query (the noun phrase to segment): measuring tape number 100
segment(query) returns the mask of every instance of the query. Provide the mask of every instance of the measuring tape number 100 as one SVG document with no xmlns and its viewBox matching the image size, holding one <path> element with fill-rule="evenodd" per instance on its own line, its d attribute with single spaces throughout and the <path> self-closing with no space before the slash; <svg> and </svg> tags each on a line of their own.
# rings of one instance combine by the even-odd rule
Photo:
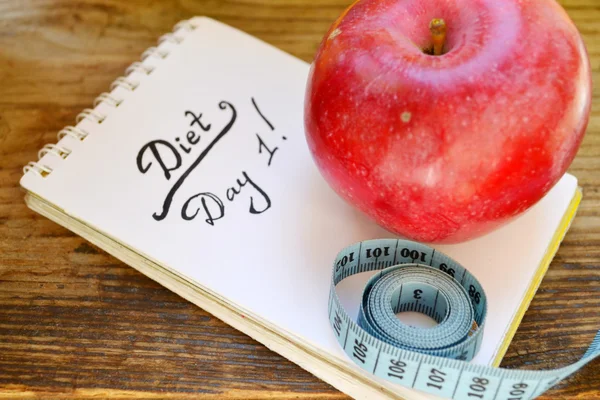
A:
<svg viewBox="0 0 600 400">
<path fill-rule="evenodd" d="M 473 275 L 454 260 L 430 247 L 410 241 L 391 239 L 363 241 L 341 250 L 334 263 L 329 306 L 329 317 L 335 336 L 347 355 L 358 365 L 372 374 L 398 384 L 440 396 L 460 400 L 525 400 L 535 398 L 600 355 L 600 331 L 596 336 L 586 353 L 578 362 L 564 368 L 544 371 L 510 370 L 468 363 L 477 354 L 482 340 L 487 308 L 487 298 L 481 285 Z M 351 319 L 341 304 L 335 286 L 346 278 L 365 271 L 381 271 L 369 280 L 363 293 L 357 322 Z M 404 311 L 414 311 L 426 314 L 439 323 L 433 328 L 412 327 L 401 322 L 394 314 Z"/>
</svg>

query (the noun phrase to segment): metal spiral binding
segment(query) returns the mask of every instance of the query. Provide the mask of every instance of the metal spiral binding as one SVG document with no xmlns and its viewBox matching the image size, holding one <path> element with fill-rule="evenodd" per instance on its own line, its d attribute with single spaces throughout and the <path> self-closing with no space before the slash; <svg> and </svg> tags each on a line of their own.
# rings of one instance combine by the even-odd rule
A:
<svg viewBox="0 0 600 400">
<path fill-rule="evenodd" d="M 106 92 L 101 94 L 95 99 L 93 104 L 94 108 L 103 103 L 110 105 L 114 107 L 118 107 L 123 101 L 123 99 L 118 99 Z"/>
<path fill-rule="evenodd" d="M 85 109 L 77 115 L 76 119 L 76 123 L 79 123 L 85 119 L 93 120 L 98 123 L 102 123 L 105 120 L 106 116 L 99 113 L 93 109 L 89 108 Z"/>
<path fill-rule="evenodd" d="M 152 56 L 157 58 L 164 59 L 170 54 L 168 51 L 162 50 L 157 47 L 150 47 L 143 53 L 142 54 L 141 60 L 144 61 L 148 58 Z"/>
<path fill-rule="evenodd" d="M 46 144 L 43 148 L 39 150 L 38 154 L 38 158 L 40 159 L 45 155 L 48 153 L 51 153 L 55 155 L 64 159 L 66 159 L 71 152 L 71 150 L 56 144 Z"/>
<path fill-rule="evenodd" d="M 23 168 L 23 172 L 26 173 L 30 171 L 34 172 L 41 176 L 41 177 L 45 177 L 50 174 L 53 170 L 49 167 L 46 165 L 42 164 L 38 161 L 39 162 L 30 162 Z"/>
<path fill-rule="evenodd" d="M 76 127 L 70 126 L 68 126 L 59 131 L 57 135 L 58 141 L 62 140 L 65 136 L 69 136 L 72 137 L 77 140 L 83 141 L 88 135 L 88 133 L 84 130 Z"/>
<path fill-rule="evenodd" d="M 141 62 L 133 62 L 125 71 L 124 76 L 117 78 L 110 86 L 111 92 L 118 87 L 130 91 L 135 91 L 141 82 L 129 78 L 134 73 L 149 75 L 155 70 L 155 66 L 145 65 L 141 63 L 150 57 L 161 59 L 165 59 L 169 56 L 170 51 L 156 47 L 149 47 L 141 56 Z M 23 173 L 33 172 L 42 177 L 46 177 L 53 171 L 51 167 L 39 161 L 49 153 L 64 160 L 71 154 L 72 150 L 64 146 L 56 144 L 46 144 L 38 153 L 38 161 L 28 163 L 23 169 Z M 101 124 L 108 116 L 95 109 L 101 104 L 117 108 L 123 103 L 124 99 L 117 97 L 113 94 L 104 92 L 93 101 L 93 108 L 84 109 L 76 118 L 77 124 L 85 120 Z M 172 33 L 168 33 L 158 38 L 158 46 L 165 42 L 179 45 L 184 41 L 184 37 L 179 33 L 183 31 L 191 32 L 197 28 L 191 21 L 183 21 L 174 26 Z M 85 130 L 76 126 L 67 126 L 58 133 L 57 138 L 59 142 L 64 138 L 68 136 L 78 141 L 83 141 L 90 134 Z"/>
<path fill-rule="evenodd" d="M 143 65 L 142 63 L 138 62 L 133 62 L 126 70 L 124 75 L 128 76 L 134 72 L 139 72 L 147 74 L 145 75 L 149 75 L 154 71 L 154 67 Z"/>
</svg>

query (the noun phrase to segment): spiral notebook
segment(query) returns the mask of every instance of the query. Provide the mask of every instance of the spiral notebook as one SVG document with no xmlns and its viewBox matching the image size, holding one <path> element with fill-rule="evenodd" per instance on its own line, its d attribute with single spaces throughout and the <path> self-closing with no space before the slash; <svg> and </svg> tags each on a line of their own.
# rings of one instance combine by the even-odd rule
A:
<svg viewBox="0 0 600 400">
<path fill-rule="evenodd" d="M 332 260 L 340 249 L 356 241 L 392 236 L 339 199 L 321 178 L 310 157 L 303 131 L 303 100 L 309 65 L 246 34 L 208 18 L 195 18 L 181 23 L 127 70 L 126 76 L 116 79 L 110 92 L 99 96 L 93 108 L 82 111 L 76 125 L 60 131 L 57 143 L 43 147 L 38 161 L 29 164 L 21 181 L 29 207 L 74 232 L 344 392 L 356 398 L 424 399 L 432 397 L 382 381 L 357 368 L 339 348 L 328 322 L 327 311 Z M 493 233 L 461 245 L 435 246 L 464 264 L 483 284 L 490 302 L 489 316 L 480 353 L 473 362 L 498 365 L 582 198 L 575 177 L 566 174 L 547 196 L 523 216 Z M 351 307 L 358 300 L 351 290 L 345 300 Z"/>
</svg>

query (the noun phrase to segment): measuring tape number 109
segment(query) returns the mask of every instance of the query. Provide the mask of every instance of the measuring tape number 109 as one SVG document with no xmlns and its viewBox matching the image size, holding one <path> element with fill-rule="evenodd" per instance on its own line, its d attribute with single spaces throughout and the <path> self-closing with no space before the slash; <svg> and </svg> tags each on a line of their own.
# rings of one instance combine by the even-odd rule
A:
<svg viewBox="0 0 600 400">
<path fill-rule="evenodd" d="M 564 368 L 544 371 L 510 370 L 468 363 L 476 355 L 482 341 L 487 309 L 487 299 L 482 286 L 472 274 L 454 260 L 430 247 L 415 242 L 392 239 L 366 241 L 349 246 L 339 253 L 334 263 L 329 306 L 329 317 L 335 336 L 347 355 L 358 365 L 372 374 L 398 384 L 440 396 L 460 400 L 525 400 L 535 398 L 600 355 L 600 331 L 596 336 L 588 350 L 578 362 Z M 357 322 L 352 320 L 341 304 L 335 286 L 346 278 L 365 271 L 380 271 L 367 282 L 362 298 Z M 417 328 L 402 323 L 394 314 L 404 311 L 414 311 L 426 314 L 438 322 L 434 328 Z"/>
</svg>

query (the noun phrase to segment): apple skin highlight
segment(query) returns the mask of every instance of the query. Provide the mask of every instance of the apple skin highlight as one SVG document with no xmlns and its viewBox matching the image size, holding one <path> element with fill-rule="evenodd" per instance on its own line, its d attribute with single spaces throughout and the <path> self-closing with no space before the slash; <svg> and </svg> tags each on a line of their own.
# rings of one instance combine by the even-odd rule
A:
<svg viewBox="0 0 600 400">
<path fill-rule="evenodd" d="M 323 39 L 310 72 L 305 99 L 305 129 L 308 144 L 318 168 L 328 183 L 340 196 L 392 232 L 422 242 L 453 243 L 465 241 L 487 233 L 522 213 L 541 199 L 563 176 L 576 154 L 588 123 L 591 104 L 591 70 L 585 46 L 575 26 L 561 7 L 553 0 L 363 0 L 355 3 L 335 22 Z M 448 27 L 442 56 L 425 54 L 432 45 L 430 21 L 442 18 Z"/>
</svg>

